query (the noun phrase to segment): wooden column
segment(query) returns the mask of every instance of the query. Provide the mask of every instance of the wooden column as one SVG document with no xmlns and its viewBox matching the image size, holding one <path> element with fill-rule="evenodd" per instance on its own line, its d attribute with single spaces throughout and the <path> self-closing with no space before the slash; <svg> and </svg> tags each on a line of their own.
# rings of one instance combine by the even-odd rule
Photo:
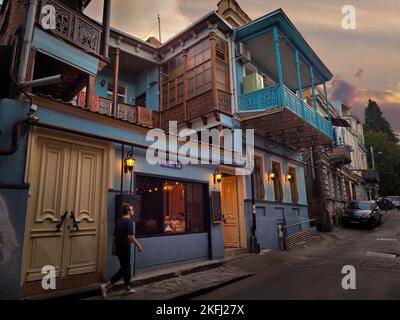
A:
<svg viewBox="0 0 400 320">
<path fill-rule="evenodd" d="M 114 69 L 114 77 L 113 82 L 114 80 L 113 99 L 113 110 L 112 115 L 113 113 L 114 117 L 117 117 L 118 109 L 118 94 L 119 74 L 120 54 L 120 48 L 116 48 L 115 54 Z"/>
<path fill-rule="evenodd" d="M 95 83 L 96 79 L 95 76 L 89 75 L 86 87 L 85 108 L 88 109 L 93 109 L 94 100 L 95 90 Z"/>
<path fill-rule="evenodd" d="M 273 28 L 273 37 L 275 49 L 275 55 L 279 81 L 279 100 L 281 105 L 285 104 L 284 103 L 284 85 L 282 67 L 280 53 L 279 30 L 275 25 Z"/>
<path fill-rule="evenodd" d="M 188 85 L 187 74 L 188 70 L 187 65 L 187 51 L 183 49 L 182 54 L 184 66 L 183 77 L 183 96 L 184 116 L 184 121 L 187 121 L 188 119 L 187 101 L 188 97 Z"/>
</svg>

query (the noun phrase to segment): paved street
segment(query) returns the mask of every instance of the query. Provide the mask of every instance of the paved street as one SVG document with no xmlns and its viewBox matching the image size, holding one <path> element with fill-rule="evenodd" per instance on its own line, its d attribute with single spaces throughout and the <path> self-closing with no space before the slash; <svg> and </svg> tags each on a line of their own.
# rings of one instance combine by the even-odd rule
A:
<svg viewBox="0 0 400 320">
<path fill-rule="evenodd" d="M 289 252 L 274 252 L 261 256 L 254 256 L 231 262 L 230 265 L 257 275 L 234 283 L 203 295 L 196 297 L 196 299 L 209 299 L 213 300 L 230 299 L 400 299 L 400 237 L 400 212 L 394 210 L 384 215 L 383 224 L 374 230 L 357 228 L 345 229 L 337 229 L 332 233 L 322 234 L 322 239 L 296 248 Z M 341 274 L 342 266 L 351 265 L 356 268 L 356 290 L 342 290 L 341 281 L 345 275 Z"/>
</svg>

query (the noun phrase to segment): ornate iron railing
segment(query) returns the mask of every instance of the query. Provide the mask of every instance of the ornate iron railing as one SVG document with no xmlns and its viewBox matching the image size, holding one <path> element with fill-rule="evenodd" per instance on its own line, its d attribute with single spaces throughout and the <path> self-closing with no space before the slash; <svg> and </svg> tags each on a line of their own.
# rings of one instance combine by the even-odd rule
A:
<svg viewBox="0 0 400 320">
<path fill-rule="evenodd" d="M 252 92 L 247 93 L 239 96 L 239 112 L 245 112 L 262 111 L 287 108 L 308 122 L 331 138 L 333 139 L 333 129 L 332 124 L 306 103 L 297 96 L 288 88 L 284 86 L 275 85 Z"/>
<path fill-rule="evenodd" d="M 56 11 L 56 29 L 50 31 L 56 35 L 78 46 L 87 52 L 99 55 L 101 42 L 101 38 L 103 30 L 102 26 L 98 24 L 82 13 L 72 8 L 61 1 L 55 0 L 41 0 L 41 8 L 47 5 L 53 6 Z M 45 14 L 41 13 L 38 19 L 38 24 L 40 25 Z"/>
</svg>

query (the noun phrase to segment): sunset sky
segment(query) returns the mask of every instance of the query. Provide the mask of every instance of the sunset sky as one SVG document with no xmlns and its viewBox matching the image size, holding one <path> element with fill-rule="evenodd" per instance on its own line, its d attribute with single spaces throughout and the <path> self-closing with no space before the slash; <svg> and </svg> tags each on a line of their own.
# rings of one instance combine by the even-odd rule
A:
<svg viewBox="0 0 400 320">
<path fill-rule="evenodd" d="M 382 108 L 387 119 L 391 122 L 393 129 L 400 130 L 400 0 L 303 0 L 238 0 L 239 5 L 253 19 L 279 8 L 283 9 L 314 50 L 335 75 L 330 84 L 330 93 L 333 100 L 339 99 L 353 108 L 353 112 L 362 117 L 369 98 L 375 99 Z M 140 38 L 154 36 L 158 37 L 157 20 L 157 13 L 160 13 L 162 29 L 162 41 L 165 41 L 209 12 L 217 8 L 218 0 L 114 0 L 112 10 L 112 26 Z M 356 9 L 356 30 L 344 30 L 341 26 L 343 5 L 352 4 Z M 101 20 L 103 0 L 93 0 L 86 13 L 97 20 Z"/>
</svg>

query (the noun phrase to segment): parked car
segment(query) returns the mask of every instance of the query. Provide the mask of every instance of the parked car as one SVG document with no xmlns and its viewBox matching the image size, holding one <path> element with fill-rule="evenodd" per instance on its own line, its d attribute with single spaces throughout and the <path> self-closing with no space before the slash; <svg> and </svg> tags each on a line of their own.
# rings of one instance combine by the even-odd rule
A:
<svg viewBox="0 0 400 320">
<path fill-rule="evenodd" d="M 370 227 L 370 228 L 374 228 L 382 222 L 382 214 L 377 204 L 373 201 L 353 201 L 348 204 L 348 206 L 344 209 L 342 219 L 343 227 L 346 227 L 350 225 L 366 225 Z"/>
<path fill-rule="evenodd" d="M 400 206 L 400 197 L 398 196 L 386 196 L 385 198 L 389 199 L 395 208 L 399 208 Z"/>
<path fill-rule="evenodd" d="M 387 198 L 382 198 L 384 197 L 377 199 L 377 202 L 376 202 L 380 209 L 380 210 L 384 210 L 386 211 L 391 210 L 395 207 L 394 206 L 392 202 L 392 201 Z"/>
</svg>

